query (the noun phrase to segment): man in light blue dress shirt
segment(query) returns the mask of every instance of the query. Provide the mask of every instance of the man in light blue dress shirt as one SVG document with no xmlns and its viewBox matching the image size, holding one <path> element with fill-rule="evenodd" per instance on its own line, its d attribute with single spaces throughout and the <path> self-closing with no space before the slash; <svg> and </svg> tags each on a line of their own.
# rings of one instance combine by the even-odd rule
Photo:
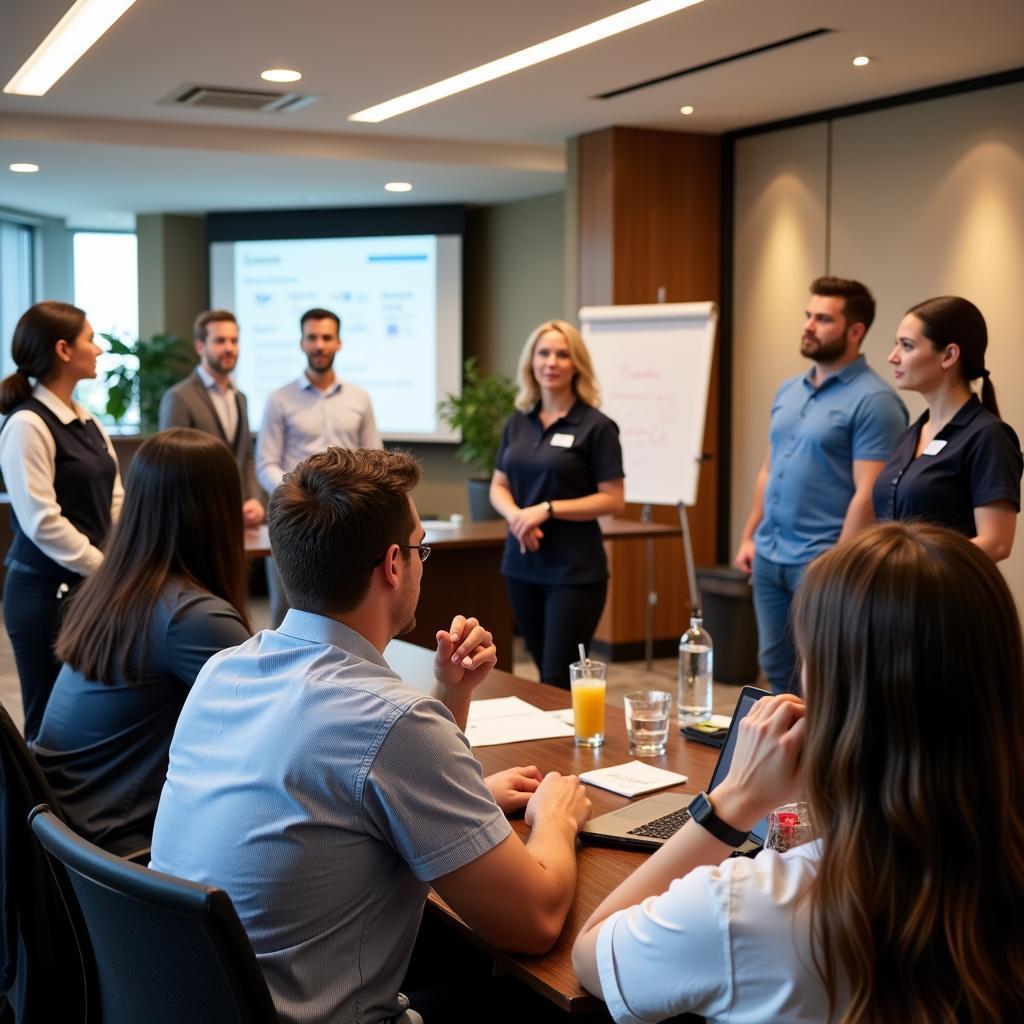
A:
<svg viewBox="0 0 1024 1024">
<path fill-rule="evenodd" d="M 300 323 L 301 335 L 300 346 L 307 359 L 307 367 L 300 378 L 272 392 L 267 400 L 256 446 L 256 474 L 267 494 L 271 494 L 286 474 L 304 459 L 331 446 L 355 449 L 383 447 L 368 393 L 357 385 L 337 379 L 332 363 L 342 347 L 340 319 L 329 310 L 314 308 L 303 314 Z M 273 559 L 266 560 L 272 626 L 279 626 L 288 607 L 288 599 Z"/>
<path fill-rule="evenodd" d="M 809 562 L 839 541 L 873 522 L 872 487 L 908 422 L 907 410 L 892 388 L 867 366 L 859 348 L 874 318 L 875 301 L 861 282 L 824 276 L 811 283 L 811 297 L 804 315 L 801 353 L 815 364 L 807 373 L 785 381 L 777 391 L 771 410 L 770 449 L 756 480 L 752 504 L 735 560 L 736 566 L 753 575 L 754 602 L 759 634 L 760 668 L 775 693 L 797 691 L 796 660 L 789 624 L 790 604 Z"/>
<path fill-rule="evenodd" d="M 419 1019 L 403 1012 L 399 994 L 430 885 L 478 935 L 500 948 L 539 955 L 549 949 L 561 931 L 575 889 L 575 834 L 589 815 L 589 803 L 577 779 L 518 768 L 485 779 L 463 733 L 473 690 L 488 676 L 497 658 L 490 633 L 475 619 L 459 615 L 437 634 L 433 696 L 405 684 L 382 656 L 389 641 L 413 625 L 427 550 L 411 494 L 420 470 L 408 454 L 334 448 L 302 461 L 274 492 L 268 510 L 271 544 L 293 603 L 282 625 L 212 658 L 200 673 L 178 720 L 152 838 L 152 868 L 226 889 L 246 929 L 282 1021 L 378 1023 Z M 532 831 L 526 844 L 511 829 L 504 814 L 523 808 Z"/>
</svg>

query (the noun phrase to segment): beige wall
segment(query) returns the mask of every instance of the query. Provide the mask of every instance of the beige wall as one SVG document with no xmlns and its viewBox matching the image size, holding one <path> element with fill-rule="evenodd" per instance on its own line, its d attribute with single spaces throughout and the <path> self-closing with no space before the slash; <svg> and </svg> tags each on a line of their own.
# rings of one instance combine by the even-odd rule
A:
<svg viewBox="0 0 1024 1024">
<path fill-rule="evenodd" d="M 989 324 L 990 342 L 987 361 L 1005 419 L 1024 436 L 1024 350 L 1020 336 L 1019 296 L 1024 269 L 1024 83 L 834 120 L 829 177 L 829 127 L 823 123 L 739 140 L 736 150 L 733 458 L 731 538 L 735 547 L 748 509 L 754 475 L 766 449 L 766 432 L 771 397 L 779 381 L 803 368 L 797 349 L 806 286 L 815 275 L 827 271 L 864 280 L 878 299 L 878 318 L 864 345 L 869 362 L 887 377 L 886 359 L 900 315 L 914 302 L 939 294 L 960 294 L 979 304 Z M 1020 606 L 1024 609 L 1024 533 L 1021 529 L 1013 558 L 1002 564 Z M 912 416 L 924 408 L 919 396 L 907 395 Z"/>
<path fill-rule="evenodd" d="M 564 316 L 564 194 L 558 193 L 533 199 L 469 210 L 464 252 L 465 270 L 465 355 L 477 355 L 484 370 L 514 376 L 519 353 L 530 330 L 543 319 Z M 411 448 L 423 464 L 423 481 L 415 494 L 420 510 L 446 517 L 453 513 L 468 514 L 465 482 L 472 474 L 470 468 L 455 458 L 453 445 L 418 445 Z"/>
<path fill-rule="evenodd" d="M 190 339 L 194 317 L 208 306 L 208 252 L 206 238 L 205 217 L 163 214 L 148 214 L 137 217 L 139 313 L 139 336 L 147 338 L 163 331 L 185 339 Z"/>
</svg>

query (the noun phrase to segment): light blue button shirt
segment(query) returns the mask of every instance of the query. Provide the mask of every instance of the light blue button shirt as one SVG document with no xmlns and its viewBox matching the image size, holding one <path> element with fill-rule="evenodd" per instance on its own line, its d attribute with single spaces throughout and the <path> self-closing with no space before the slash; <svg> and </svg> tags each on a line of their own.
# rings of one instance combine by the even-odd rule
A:
<svg viewBox="0 0 1024 1024">
<path fill-rule="evenodd" d="M 483 782 L 481 768 L 445 706 L 402 682 L 368 640 L 332 619 L 291 609 L 279 631 L 263 631 L 239 647 L 218 654 L 203 668 L 182 710 L 171 746 L 167 779 L 160 800 L 152 842 L 152 868 L 226 889 L 250 938 L 282 1021 L 379 1022 L 398 1013 L 397 993 L 409 961 L 429 882 L 465 866 L 503 841 L 512 830 Z"/>
<path fill-rule="evenodd" d="M 858 460 L 886 462 L 908 422 L 908 412 L 896 392 L 868 367 L 862 355 L 815 388 L 812 371 L 782 383 L 772 404 L 770 433 L 771 461 L 764 499 L 764 513 L 754 537 L 757 553 L 772 562 L 791 565 L 805 564 L 837 543 L 854 492 L 853 461 Z"/>
<path fill-rule="evenodd" d="M 304 459 L 331 446 L 353 449 L 383 447 L 376 425 L 369 394 L 356 384 L 338 381 L 324 391 L 316 387 L 304 373 L 299 379 L 272 392 L 267 401 L 256 447 L 256 474 L 261 485 L 270 495 L 288 472 Z"/>
</svg>

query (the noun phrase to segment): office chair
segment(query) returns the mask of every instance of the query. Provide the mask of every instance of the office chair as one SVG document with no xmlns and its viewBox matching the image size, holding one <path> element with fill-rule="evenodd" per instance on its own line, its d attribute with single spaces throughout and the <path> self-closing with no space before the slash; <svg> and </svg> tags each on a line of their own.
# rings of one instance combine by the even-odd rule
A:
<svg viewBox="0 0 1024 1024">
<path fill-rule="evenodd" d="M 22 736 L 5 708 L 0 704 L 0 900 L 0 1008 L 0 1020 L 77 1022 L 86 1020 L 86 982 L 82 956 L 70 916 L 48 862 L 25 822 L 32 807 L 43 801 L 53 801 L 51 791 Z"/>
<path fill-rule="evenodd" d="M 51 860 L 70 906 L 75 901 L 90 948 L 85 967 L 95 982 L 97 1015 L 89 1020 L 110 1024 L 145 1021 L 149 1024 L 178 1024 L 182 1021 L 216 1021 L 220 1024 L 271 1024 L 278 1020 L 269 992 L 246 935 L 226 892 L 153 871 L 108 853 L 76 835 L 45 805 L 34 808 L 29 817 L 30 827 Z"/>
</svg>

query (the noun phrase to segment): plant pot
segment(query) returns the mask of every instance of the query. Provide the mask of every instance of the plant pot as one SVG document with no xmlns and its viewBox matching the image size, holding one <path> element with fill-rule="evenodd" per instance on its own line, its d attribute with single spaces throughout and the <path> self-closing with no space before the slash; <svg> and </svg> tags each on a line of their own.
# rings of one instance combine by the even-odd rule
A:
<svg viewBox="0 0 1024 1024">
<path fill-rule="evenodd" d="M 470 520 L 477 521 L 496 520 L 501 518 L 491 505 L 489 498 L 490 481 L 480 479 L 468 479 L 467 484 Z"/>
</svg>

